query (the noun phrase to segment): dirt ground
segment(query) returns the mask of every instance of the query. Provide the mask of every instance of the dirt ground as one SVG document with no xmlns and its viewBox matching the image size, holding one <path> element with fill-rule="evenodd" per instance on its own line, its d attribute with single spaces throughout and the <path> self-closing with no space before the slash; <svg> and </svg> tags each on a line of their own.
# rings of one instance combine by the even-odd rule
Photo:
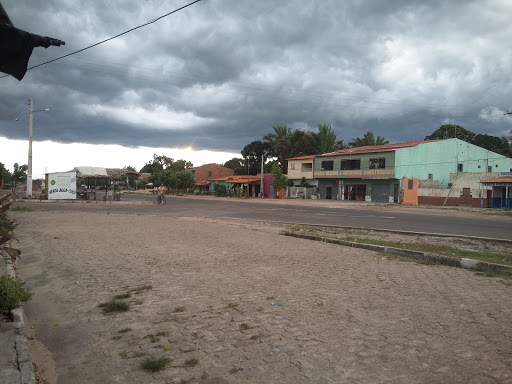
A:
<svg viewBox="0 0 512 384">
<path fill-rule="evenodd" d="M 23 257 L 18 262 L 18 272 L 36 294 L 25 307 L 32 356 L 42 382 L 55 383 L 474 383 L 512 383 L 512 286 L 465 270 L 442 266 L 429 266 L 385 258 L 374 252 L 282 236 L 282 227 L 270 224 L 99 212 L 34 212 L 13 212 L 13 216 L 20 224 L 16 231 Z M 98 305 L 118 295 L 130 293 L 131 308 L 125 312 L 104 313 Z M 154 373 L 141 369 L 144 359 L 161 357 L 172 359 L 166 368 Z"/>
</svg>

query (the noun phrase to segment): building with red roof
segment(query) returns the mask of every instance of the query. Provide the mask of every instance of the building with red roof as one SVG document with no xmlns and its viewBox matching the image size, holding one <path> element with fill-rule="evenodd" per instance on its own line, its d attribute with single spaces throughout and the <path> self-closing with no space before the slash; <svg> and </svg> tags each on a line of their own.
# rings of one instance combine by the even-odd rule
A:
<svg viewBox="0 0 512 384">
<path fill-rule="evenodd" d="M 512 171 L 512 159 L 506 157 L 458 139 L 447 139 L 443 140 L 421 141 L 349 148 L 319 155 L 298 157 L 288 159 L 288 177 L 298 186 L 302 177 L 314 181 L 309 183 L 317 186 L 317 198 L 324 199 L 350 200 L 379 202 L 400 202 L 403 194 L 405 179 L 415 178 L 419 180 L 419 190 L 427 188 L 447 191 L 438 193 L 438 198 L 444 200 L 445 195 L 452 188 L 454 175 L 470 173 L 486 174 Z M 474 198 L 470 190 L 467 198 Z M 429 203 L 425 199 L 419 203 Z"/>
</svg>

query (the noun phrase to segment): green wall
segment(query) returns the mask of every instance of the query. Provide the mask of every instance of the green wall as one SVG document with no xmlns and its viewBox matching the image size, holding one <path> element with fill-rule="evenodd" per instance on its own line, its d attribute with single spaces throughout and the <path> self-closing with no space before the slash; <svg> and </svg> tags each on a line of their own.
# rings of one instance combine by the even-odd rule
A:
<svg viewBox="0 0 512 384">
<path fill-rule="evenodd" d="M 495 153 L 482 148 L 457 139 L 450 139 L 421 144 L 415 147 L 404 148 L 396 150 L 395 157 L 395 176 L 398 180 L 404 177 L 413 177 L 422 180 L 427 180 L 429 174 L 432 174 L 432 179 L 439 182 L 439 188 L 449 188 L 448 184 L 450 180 L 450 173 L 457 173 L 458 169 L 457 165 L 462 164 L 463 172 L 488 172 L 488 167 L 492 168 L 491 172 L 509 172 L 512 168 L 512 159 Z"/>
</svg>

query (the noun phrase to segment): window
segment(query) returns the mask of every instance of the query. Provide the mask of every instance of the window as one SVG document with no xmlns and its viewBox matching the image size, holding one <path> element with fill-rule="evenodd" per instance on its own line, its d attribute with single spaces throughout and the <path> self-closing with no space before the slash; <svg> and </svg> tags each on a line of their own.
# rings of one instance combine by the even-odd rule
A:
<svg viewBox="0 0 512 384">
<path fill-rule="evenodd" d="M 370 158 L 370 163 L 369 168 L 372 169 L 380 169 L 385 168 L 385 158 Z"/>
<path fill-rule="evenodd" d="M 295 163 L 290 163 L 290 170 L 295 170 Z"/>
<path fill-rule="evenodd" d="M 428 174 L 428 180 L 433 180 L 433 174 Z"/>
<path fill-rule="evenodd" d="M 488 166 L 487 172 L 492 172 L 492 166 Z M 511 171 L 512 173 L 512 170 Z"/>
<path fill-rule="evenodd" d="M 463 172 L 463 165 L 462 163 L 458 163 L 457 168 L 457 172 Z"/>
<path fill-rule="evenodd" d="M 303 163 L 301 166 L 301 171 L 304 172 L 312 172 L 313 168 L 313 163 Z"/>
<path fill-rule="evenodd" d="M 321 170 L 327 170 L 325 171 L 332 170 L 333 170 L 333 162 L 332 160 L 330 161 L 322 161 L 321 164 Z"/>
<path fill-rule="evenodd" d="M 412 179 L 409 179 L 408 182 L 408 189 L 411 190 L 413 189 L 413 186 L 414 184 Z"/>
<path fill-rule="evenodd" d="M 355 170 L 360 169 L 360 160 L 358 159 L 356 160 L 342 160 L 341 163 L 341 170 Z"/>
</svg>

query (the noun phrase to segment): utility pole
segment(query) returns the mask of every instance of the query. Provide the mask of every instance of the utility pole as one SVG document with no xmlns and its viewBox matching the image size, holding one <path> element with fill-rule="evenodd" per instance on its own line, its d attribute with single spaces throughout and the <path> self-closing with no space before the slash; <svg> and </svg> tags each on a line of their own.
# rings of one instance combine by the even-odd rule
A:
<svg viewBox="0 0 512 384">
<path fill-rule="evenodd" d="M 27 191 L 26 195 L 27 199 L 32 199 L 32 148 L 33 126 L 33 101 L 31 98 L 29 101 L 29 144 L 28 161 L 27 184 Z"/>
<path fill-rule="evenodd" d="M 264 198 L 264 156 L 262 153 L 261 162 L 261 175 L 260 188 L 261 198 Z"/>
</svg>

